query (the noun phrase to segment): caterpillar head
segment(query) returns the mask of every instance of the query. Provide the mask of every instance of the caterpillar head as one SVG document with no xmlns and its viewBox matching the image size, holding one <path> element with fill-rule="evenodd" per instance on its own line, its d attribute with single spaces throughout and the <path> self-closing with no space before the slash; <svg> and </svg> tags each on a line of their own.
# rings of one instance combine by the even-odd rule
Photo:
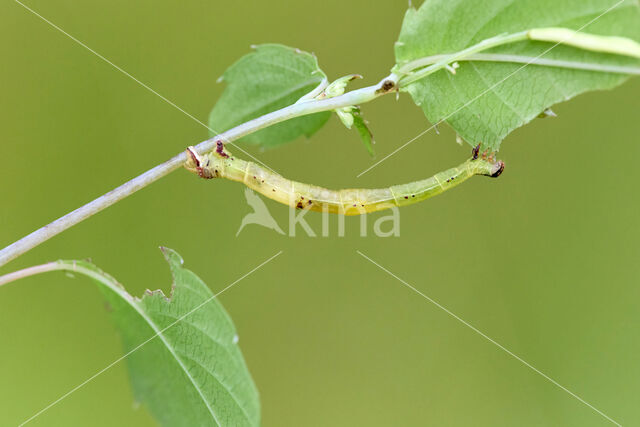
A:
<svg viewBox="0 0 640 427">
<path fill-rule="evenodd" d="M 504 162 L 500 160 L 499 160 L 494 163 L 492 168 L 491 171 L 490 177 L 496 178 L 500 176 L 504 170 L 505 166 Z"/>
<path fill-rule="evenodd" d="M 492 167 L 486 175 L 491 177 L 496 178 L 500 176 L 504 170 L 505 166 L 504 162 L 500 160 L 495 160 L 495 152 L 487 155 L 487 150 L 481 153 L 480 152 L 481 144 L 479 144 L 472 149 L 472 161 L 478 160 L 480 158 L 489 162 Z"/>
<path fill-rule="evenodd" d="M 187 170 L 205 179 L 209 179 L 217 177 L 208 167 L 211 160 L 206 156 L 202 156 L 197 153 L 193 147 L 188 147 L 186 150 L 187 156 L 187 160 L 184 165 Z"/>
</svg>

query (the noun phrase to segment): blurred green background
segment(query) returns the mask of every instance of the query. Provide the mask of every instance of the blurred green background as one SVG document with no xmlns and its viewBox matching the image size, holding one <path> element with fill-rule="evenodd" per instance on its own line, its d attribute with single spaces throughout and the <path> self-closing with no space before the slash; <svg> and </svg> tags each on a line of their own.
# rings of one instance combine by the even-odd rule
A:
<svg viewBox="0 0 640 427">
<path fill-rule="evenodd" d="M 640 78 L 613 91 L 591 93 L 554 108 L 560 118 L 538 120 L 508 137 L 500 154 L 508 168 L 499 180 L 478 178 L 436 199 L 401 210 L 400 238 L 359 237 L 359 218 L 347 218 L 345 237 L 288 237 L 251 225 L 235 238 L 242 217 L 249 212 L 241 184 L 199 180 L 184 171 L 176 172 L 1 268 L 0 274 L 57 258 L 89 258 L 139 296 L 145 288 L 169 290 L 170 277 L 158 245 L 173 247 L 213 290 L 220 290 L 280 250 L 285 253 L 219 297 L 236 322 L 244 355 L 261 394 L 263 426 L 437 425 L 460 426 L 608 425 L 605 419 L 357 254 L 358 249 L 617 421 L 626 425 L 640 425 L 639 298 L 640 263 L 639 132 Z M 2 122 L 0 149 L 0 246 L 6 245 L 207 137 L 208 131 L 13 2 L 0 3 L 0 115 Z M 195 2 L 30 0 L 29 6 L 204 122 L 223 87 L 214 81 L 254 43 L 278 42 L 315 52 L 329 77 L 361 72 L 369 85 L 386 75 L 393 64 L 393 46 L 406 6 L 406 0 L 375 4 L 365 0 Z M 53 273 L 16 282 L 0 289 L 0 425 L 17 425 L 122 355 L 121 345 L 96 287 L 87 279 Z M 462 162 L 470 150 L 455 144 L 455 135 L 445 127 L 427 134 L 361 178 L 355 176 L 373 163 L 356 137 L 334 119 L 313 138 L 270 151 L 249 150 L 267 164 L 291 178 L 336 188 L 386 186 L 422 178 Z M 133 403 L 125 363 L 119 363 L 34 420 L 32 425 L 154 425 L 151 415 Z M 387 96 L 363 108 L 377 138 L 378 160 L 430 126 L 408 97 Z M 275 219 L 286 228 L 288 209 L 266 200 Z M 322 217 L 308 215 L 310 225 L 319 233 Z"/>
</svg>

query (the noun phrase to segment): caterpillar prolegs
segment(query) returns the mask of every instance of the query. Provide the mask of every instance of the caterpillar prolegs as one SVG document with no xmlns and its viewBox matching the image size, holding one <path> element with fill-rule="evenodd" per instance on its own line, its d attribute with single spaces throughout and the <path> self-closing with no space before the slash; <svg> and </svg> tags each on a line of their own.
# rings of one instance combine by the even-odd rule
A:
<svg viewBox="0 0 640 427">
<path fill-rule="evenodd" d="M 479 154 L 479 146 L 472 151 L 472 158 L 456 167 L 439 173 L 427 179 L 380 189 L 350 189 L 334 190 L 289 180 L 254 163 L 237 158 L 226 151 L 223 144 L 220 140 L 215 151 L 201 156 L 191 147 L 187 148 L 188 160 L 185 164 L 185 168 L 203 178 L 224 178 L 239 182 L 269 198 L 294 208 L 348 215 L 357 215 L 416 203 L 439 194 L 461 183 L 475 175 L 498 177 L 504 169 L 504 162 Z"/>
</svg>

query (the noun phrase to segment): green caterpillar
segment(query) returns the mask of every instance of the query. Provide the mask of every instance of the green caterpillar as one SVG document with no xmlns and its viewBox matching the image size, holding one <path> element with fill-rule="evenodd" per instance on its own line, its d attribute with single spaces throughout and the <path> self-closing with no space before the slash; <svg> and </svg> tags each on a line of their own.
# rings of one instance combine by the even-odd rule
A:
<svg viewBox="0 0 640 427">
<path fill-rule="evenodd" d="M 185 168 L 205 179 L 224 178 L 239 182 L 269 198 L 294 208 L 348 215 L 356 215 L 413 204 L 439 194 L 461 183 L 475 175 L 497 177 L 504 171 L 504 163 L 485 155 L 479 156 L 479 146 L 473 149 L 472 158 L 458 166 L 439 173 L 427 179 L 380 189 L 350 189 L 334 190 L 289 180 L 256 164 L 232 156 L 225 148 L 222 142 L 218 140 L 216 151 L 200 156 L 192 146 L 187 149 L 188 157 Z"/>
</svg>

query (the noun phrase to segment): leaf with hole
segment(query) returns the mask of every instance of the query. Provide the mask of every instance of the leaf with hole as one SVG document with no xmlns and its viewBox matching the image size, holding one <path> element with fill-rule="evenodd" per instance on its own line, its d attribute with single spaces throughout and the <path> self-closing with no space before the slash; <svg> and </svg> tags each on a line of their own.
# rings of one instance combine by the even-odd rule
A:
<svg viewBox="0 0 640 427">
<path fill-rule="evenodd" d="M 136 298 L 128 294 L 117 281 L 90 263 L 73 261 L 76 270 L 95 279 L 108 302 L 112 316 L 121 334 L 135 398 L 145 404 L 160 423 L 167 426 L 185 425 L 212 426 L 257 426 L 260 422 L 260 407 L 258 393 L 249 373 L 239 348 L 237 332 L 229 316 L 204 282 L 189 270 L 184 268 L 182 258 L 171 249 L 162 248 L 172 273 L 174 282 L 169 298 L 159 290 L 146 292 L 142 298 Z"/>
</svg>

